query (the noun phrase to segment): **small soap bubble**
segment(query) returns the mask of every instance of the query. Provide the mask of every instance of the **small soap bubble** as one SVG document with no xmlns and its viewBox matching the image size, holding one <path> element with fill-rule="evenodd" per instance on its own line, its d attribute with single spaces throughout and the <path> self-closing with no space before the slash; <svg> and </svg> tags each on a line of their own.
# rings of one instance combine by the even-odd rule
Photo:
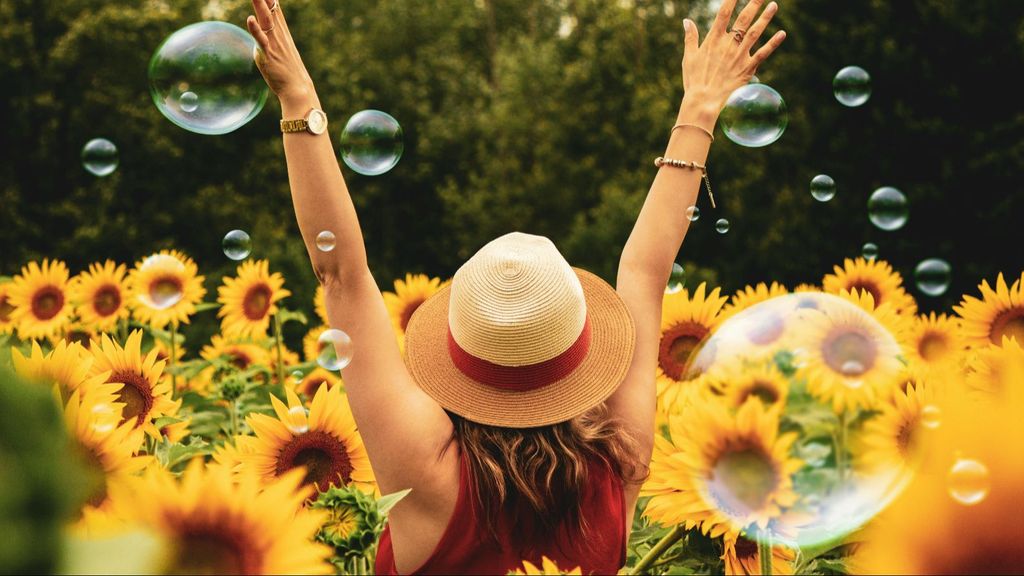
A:
<svg viewBox="0 0 1024 576">
<path fill-rule="evenodd" d="M 716 231 L 720 234 L 726 234 L 730 228 L 730 224 L 728 220 L 724 218 L 721 218 L 716 221 L 715 227 Z"/>
<path fill-rule="evenodd" d="M 918 289 L 926 295 L 935 297 L 943 295 L 948 289 L 951 279 L 951 267 L 949 263 L 944 260 L 936 258 L 930 258 L 922 261 L 917 265 L 914 272 L 915 282 Z"/>
<path fill-rule="evenodd" d="M 341 135 L 341 153 L 343 161 L 353 170 L 362 175 L 373 176 L 384 174 L 393 168 L 399 161 L 404 149 L 402 128 L 394 117 L 384 112 L 376 110 L 363 110 L 352 116 L 346 124 Z"/>
<path fill-rule="evenodd" d="M 826 202 L 832 199 L 836 193 L 836 185 L 834 180 L 830 176 L 823 174 L 819 174 L 812 179 L 810 185 L 810 191 L 815 200 L 822 202 Z"/>
<path fill-rule="evenodd" d="M 149 308 L 157 310 L 165 310 L 172 307 L 183 299 L 183 288 L 181 278 L 185 277 L 187 271 L 183 262 L 168 254 L 154 254 L 144 259 L 139 268 L 140 276 L 152 278 L 137 295 L 138 301 Z"/>
<path fill-rule="evenodd" d="M 908 218 L 909 209 L 907 198 L 900 190 L 892 187 L 881 187 L 873 192 L 869 198 L 868 203 L 869 220 L 878 228 L 887 231 L 897 230 L 904 226 Z"/>
<path fill-rule="evenodd" d="M 294 384 L 298 384 L 303 380 L 304 376 L 303 372 L 300 370 L 296 370 L 291 373 L 291 377 Z"/>
<path fill-rule="evenodd" d="M 84 168 L 95 176 L 104 177 L 114 172 L 118 166 L 119 160 L 118 148 L 109 140 L 102 138 L 95 138 L 86 143 L 81 152 L 81 159 Z"/>
<path fill-rule="evenodd" d="M 680 292 L 683 288 L 685 284 L 685 270 L 679 263 L 673 263 L 671 272 L 665 292 L 667 294 L 674 294 Z"/>
<path fill-rule="evenodd" d="M 938 428 L 941 424 L 941 411 L 939 407 L 931 404 L 925 406 L 921 409 L 920 418 L 920 422 L 923 427 L 933 430 Z"/>
<path fill-rule="evenodd" d="M 321 231 L 316 238 L 316 244 L 318 249 L 323 252 L 330 252 L 336 247 L 336 237 L 334 233 L 329 231 Z"/>
<path fill-rule="evenodd" d="M 251 238 L 245 231 L 236 229 L 229 232 L 224 236 L 222 243 L 223 253 L 229 258 L 236 261 L 242 260 L 248 257 L 251 252 Z"/>
<path fill-rule="evenodd" d="M 947 475 L 948 490 L 953 499 L 962 504 L 969 506 L 977 504 L 984 500 L 988 493 L 990 485 L 989 471 L 985 465 L 975 459 L 959 458 L 953 465 Z"/>
<path fill-rule="evenodd" d="M 779 93 L 767 85 L 758 83 L 741 86 L 730 95 L 721 114 L 722 125 L 726 136 L 735 143 L 747 147 L 762 147 L 771 144 L 780 138 L 788 125 L 788 115 L 785 103 Z"/>
<path fill-rule="evenodd" d="M 686 216 L 689 221 L 693 222 L 697 221 L 700 217 L 700 211 L 698 207 L 694 205 L 687 208 L 686 211 Z"/>
<path fill-rule="evenodd" d="M 194 92 L 186 91 L 180 96 L 180 106 L 183 111 L 191 113 L 197 109 L 199 104 L 198 97 Z"/>
<path fill-rule="evenodd" d="M 870 260 L 875 260 L 878 256 L 879 252 L 879 248 L 875 243 L 868 242 L 863 245 L 862 250 L 862 255 L 865 259 Z"/>
<path fill-rule="evenodd" d="M 337 371 L 343 369 L 351 362 L 353 350 L 351 338 L 344 332 L 338 329 L 328 329 L 321 333 L 318 339 L 321 351 L 317 358 L 317 363 L 323 368 L 330 371 Z"/>
<path fill-rule="evenodd" d="M 303 434 L 309 431 L 307 415 L 308 417 L 308 412 L 302 405 L 297 405 L 289 408 L 288 413 L 289 418 L 285 426 L 294 434 Z"/>
<path fill-rule="evenodd" d="M 871 95 L 871 79 L 869 74 L 862 68 L 855 66 L 848 66 L 841 69 L 834 78 L 833 83 L 834 95 L 839 102 L 849 107 L 857 107 L 867 102 Z"/>
</svg>

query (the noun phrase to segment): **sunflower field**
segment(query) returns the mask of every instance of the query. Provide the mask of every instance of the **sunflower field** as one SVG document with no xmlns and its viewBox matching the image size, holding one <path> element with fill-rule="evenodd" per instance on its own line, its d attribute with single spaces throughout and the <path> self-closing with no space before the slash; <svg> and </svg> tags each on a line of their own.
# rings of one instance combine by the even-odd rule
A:
<svg viewBox="0 0 1024 576">
<path fill-rule="evenodd" d="M 1024 445 L 1024 348 L 1024 275 L 985 281 L 947 314 L 920 314 L 899 273 L 883 260 L 858 258 L 838 265 L 816 285 L 755 284 L 728 296 L 706 285 L 666 288 L 657 379 L 659 435 L 628 546 L 627 573 L 920 573 L 1015 569 L 1023 565 L 1020 522 L 1003 520 L 1024 494 L 1024 462 L 1012 447 Z M 0 456 L 26 472 L 0 474 L 6 534 L 36 530 L 50 537 L 3 550 L 4 568 L 52 570 L 54 547 L 66 548 L 61 569 L 72 572 L 369 573 L 387 512 L 404 494 L 380 495 L 337 369 L 337 349 L 328 343 L 322 291 L 312 295 L 314 318 L 286 307 L 295 297 L 266 261 L 247 260 L 208 298 L 199 271 L 190 257 L 173 249 L 142 258 L 131 267 L 106 260 L 73 274 L 61 260 L 31 262 L 0 284 L 0 319 L 6 427 Z M 384 295 L 398 340 L 416 307 L 445 284 L 441 279 L 409 274 Z M 202 314 L 217 315 L 222 330 L 205 343 L 189 339 L 189 322 Z M 308 330 L 299 351 L 284 344 L 281 327 L 288 322 Z M 40 455 L 19 453 L 24 433 L 39 434 Z M 36 474 L 61 487 L 59 504 L 44 493 L 50 484 L 27 485 Z M 573 569 L 525 563 L 525 574 Z"/>
</svg>

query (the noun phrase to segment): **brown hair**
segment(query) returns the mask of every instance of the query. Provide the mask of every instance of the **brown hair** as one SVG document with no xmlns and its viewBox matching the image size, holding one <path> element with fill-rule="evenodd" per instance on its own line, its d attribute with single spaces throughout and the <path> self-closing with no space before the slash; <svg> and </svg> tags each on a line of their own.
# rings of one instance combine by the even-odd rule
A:
<svg viewBox="0 0 1024 576">
<path fill-rule="evenodd" d="M 647 466 L 638 459 L 637 443 L 618 420 L 611 418 L 606 405 L 602 404 L 571 420 L 547 426 L 530 428 L 507 428 L 478 424 L 449 412 L 453 425 L 453 433 L 443 450 L 455 443 L 466 454 L 471 476 L 471 482 L 483 515 L 484 525 L 488 526 L 492 537 L 497 539 L 496 520 L 503 510 L 518 510 L 520 505 L 533 512 L 534 528 L 539 537 L 550 539 L 561 525 L 567 526 L 571 534 L 585 536 L 588 527 L 579 507 L 589 477 L 588 462 L 602 462 L 625 483 L 640 482 L 647 476 Z"/>
</svg>

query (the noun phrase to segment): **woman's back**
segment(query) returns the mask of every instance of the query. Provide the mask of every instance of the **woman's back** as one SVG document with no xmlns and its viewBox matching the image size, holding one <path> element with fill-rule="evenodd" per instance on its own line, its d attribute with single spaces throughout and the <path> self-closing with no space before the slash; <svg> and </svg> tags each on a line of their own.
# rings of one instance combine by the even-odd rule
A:
<svg viewBox="0 0 1024 576">
<path fill-rule="evenodd" d="M 584 573 L 610 574 L 616 572 L 625 563 L 626 511 L 622 481 L 614 471 L 600 460 L 591 459 L 588 464 L 588 481 L 583 488 L 580 501 L 580 510 L 588 531 L 586 537 L 577 536 L 568 523 L 558 526 L 553 535 L 545 537 L 536 513 L 524 502 L 503 510 L 494 523 L 495 540 L 479 503 L 466 453 L 459 450 L 460 468 L 457 499 L 452 514 L 434 551 L 412 574 L 505 574 L 521 566 L 524 559 L 539 565 L 540 556 L 546 556 L 565 568 L 581 567 Z M 399 574 L 395 564 L 390 525 L 380 539 L 375 568 L 377 574 Z"/>
</svg>

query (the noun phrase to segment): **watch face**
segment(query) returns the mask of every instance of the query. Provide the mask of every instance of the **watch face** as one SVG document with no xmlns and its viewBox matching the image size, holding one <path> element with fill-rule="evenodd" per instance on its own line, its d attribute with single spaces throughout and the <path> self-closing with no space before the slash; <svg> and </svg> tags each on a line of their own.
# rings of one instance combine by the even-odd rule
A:
<svg viewBox="0 0 1024 576">
<path fill-rule="evenodd" d="M 315 134 L 321 134 L 326 130 L 327 124 L 327 118 L 325 113 L 319 110 L 314 109 L 309 114 L 307 122 L 309 131 Z"/>
</svg>

